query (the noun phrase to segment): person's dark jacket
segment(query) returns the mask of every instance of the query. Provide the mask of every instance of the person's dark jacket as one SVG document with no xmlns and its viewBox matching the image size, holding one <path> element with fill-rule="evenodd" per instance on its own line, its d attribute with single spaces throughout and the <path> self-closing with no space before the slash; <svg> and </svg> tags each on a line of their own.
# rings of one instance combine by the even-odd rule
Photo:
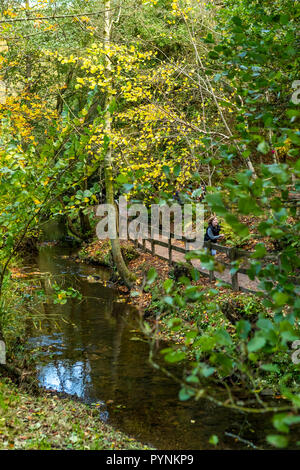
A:
<svg viewBox="0 0 300 470">
<path fill-rule="evenodd" d="M 219 235 L 220 233 L 221 228 L 218 224 L 215 228 L 214 226 L 210 224 L 207 228 L 204 239 L 204 241 L 210 241 L 215 242 L 219 239 L 221 235 Z"/>
</svg>

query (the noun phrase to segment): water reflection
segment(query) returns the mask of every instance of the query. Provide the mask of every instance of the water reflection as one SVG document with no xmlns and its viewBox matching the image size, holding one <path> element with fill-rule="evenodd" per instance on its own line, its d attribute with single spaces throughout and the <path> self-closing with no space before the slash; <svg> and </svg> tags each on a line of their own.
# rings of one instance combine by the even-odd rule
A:
<svg viewBox="0 0 300 470">
<path fill-rule="evenodd" d="M 84 398 L 84 391 L 90 382 L 90 371 L 91 369 L 88 362 L 81 362 L 69 363 L 64 360 L 59 360 L 54 363 L 50 363 L 43 366 L 38 366 L 38 378 L 42 386 L 48 389 L 52 389 L 57 391 L 76 395 L 80 398 Z"/>
<path fill-rule="evenodd" d="M 29 348 L 39 347 L 39 379 L 42 386 L 75 395 L 89 403 L 100 403 L 101 416 L 120 429 L 142 441 L 163 449 L 203 449 L 210 448 L 208 442 L 211 434 L 217 434 L 220 440 L 220 448 L 245 448 L 245 445 L 225 436 L 225 432 L 237 434 L 256 443 L 265 446 L 265 437 L 268 427 L 271 432 L 272 428 L 269 418 L 250 417 L 219 408 L 203 400 L 196 403 L 192 401 L 182 403 L 178 402 L 178 386 L 162 374 L 153 370 L 148 362 L 149 345 L 142 341 L 132 341 L 133 336 L 138 337 L 135 309 L 120 300 L 116 289 L 104 287 L 101 283 L 89 283 L 86 277 L 92 275 L 107 276 L 107 272 L 97 268 L 81 265 L 66 259 L 66 250 L 55 247 L 41 250 L 37 263 L 41 271 L 60 275 L 66 273 L 59 281 L 80 290 L 85 297 L 85 301 L 71 300 L 65 305 L 48 305 L 44 310 L 46 319 L 49 313 L 55 313 L 61 318 L 57 325 L 46 321 L 42 325 L 42 331 L 32 330 Z"/>
</svg>

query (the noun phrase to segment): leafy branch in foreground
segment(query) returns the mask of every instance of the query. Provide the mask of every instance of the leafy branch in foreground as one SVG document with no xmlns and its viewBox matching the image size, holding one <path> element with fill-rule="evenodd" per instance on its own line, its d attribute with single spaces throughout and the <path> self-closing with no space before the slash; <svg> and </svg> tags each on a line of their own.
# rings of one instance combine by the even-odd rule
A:
<svg viewBox="0 0 300 470">
<path fill-rule="evenodd" d="M 278 263 L 266 263 L 262 260 L 268 251 L 264 243 L 257 243 L 247 271 L 249 279 L 257 282 L 261 309 L 252 320 L 244 312 L 239 320 L 231 325 L 223 318 L 223 324 L 204 329 L 200 311 L 198 326 L 186 325 L 182 318 L 186 309 L 191 305 L 196 309 L 200 304 L 207 312 L 208 317 L 214 319 L 220 309 L 218 286 L 210 291 L 208 300 L 203 289 L 183 276 L 177 284 L 168 279 L 163 286 L 165 294 L 160 303 L 156 326 L 162 317 L 172 331 L 179 331 L 184 341 L 161 351 L 167 363 L 183 363 L 185 367 L 183 378 L 178 378 L 154 359 L 155 339 L 151 340 L 150 360 L 153 366 L 162 370 L 181 386 L 179 396 L 181 400 L 205 398 L 219 405 L 249 413 L 273 413 L 273 424 L 278 434 L 267 435 L 268 444 L 285 448 L 293 437 L 293 430 L 299 426 L 300 393 L 300 366 L 292 360 L 292 345 L 300 339 L 299 232 L 300 227 L 297 206 L 290 201 L 290 191 L 299 192 L 300 160 L 296 160 L 300 142 L 298 121 L 300 113 L 296 105 L 290 100 L 292 83 L 296 78 L 297 60 L 295 56 L 296 32 L 296 20 L 299 15 L 299 7 L 293 2 L 274 2 L 271 12 L 267 2 L 255 2 L 250 0 L 237 3 L 229 1 L 219 14 L 218 29 L 224 33 L 216 38 L 210 33 L 206 38 L 207 43 L 215 45 L 208 55 L 220 72 L 212 78 L 216 83 L 220 80 L 229 81 L 236 91 L 236 106 L 231 120 L 233 132 L 242 146 L 244 159 L 256 153 L 261 154 L 261 164 L 256 166 L 255 171 L 245 170 L 222 180 L 222 192 L 213 187 L 205 199 L 211 211 L 221 217 L 239 237 L 248 237 L 250 228 L 241 219 L 250 215 L 256 217 L 258 235 L 269 240 L 277 247 Z M 213 257 L 199 250 L 188 255 L 189 260 L 199 259 L 206 269 L 216 268 Z M 229 143 L 223 146 L 223 155 L 236 154 L 236 150 Z M 239 398 L 241 390 L 248 390 L 248 400 Z M 156 331 L 145 325 L 145 333 L 152 336 Z M 277 395 L 283 401 L 274 407 L 273 401 Z M 263 163 L 266 155 L 273 156 L 273 162 Z M 267 392 L 272 389 L 272 398 L 266 398 Z M 219 398 L 220 386 L 225 398 Z M 280 161 L 284 147 L 284 160 Z M 274 59 L 278 66 L 274 70 Z M 232 271 L 238 267 L 232 264 Z M 155 276 L 151 273 L 150 280 Z"/>
</svg>

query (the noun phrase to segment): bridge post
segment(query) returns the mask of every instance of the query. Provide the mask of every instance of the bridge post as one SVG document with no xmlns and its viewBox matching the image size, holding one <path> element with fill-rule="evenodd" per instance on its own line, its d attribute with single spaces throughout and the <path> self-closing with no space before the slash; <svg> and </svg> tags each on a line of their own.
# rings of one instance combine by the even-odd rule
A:
<svg viewBox="0 0 300 470">
<path fill-rule="evenodd" d="M 239 291 L 238 274 L 237 272 L 233 274 L 231 274 L 231 281 L 232 287 L 234 291 Z M 229 257 L 231 262 L 236 260 L 237 258 L 237 252 L 236 248 L 231 248 L 229 252 Z"/>
<path fill-rule="evenodd" d="M 211 282 L 215 281 L 214 270 L 209 270 L 209 278 L 210 282 Z M 211 253 L 211 249 L 212 251 L 211 245 L 211 241 L 208 241 L 207 244 L 207 251 L 210 255 Z"/>
<path fill-rule="evenodd" d="M 168 261 L 169 265 L 172 265 L 172 242 L 171 235 L 168 240 Z"/>
</svg>

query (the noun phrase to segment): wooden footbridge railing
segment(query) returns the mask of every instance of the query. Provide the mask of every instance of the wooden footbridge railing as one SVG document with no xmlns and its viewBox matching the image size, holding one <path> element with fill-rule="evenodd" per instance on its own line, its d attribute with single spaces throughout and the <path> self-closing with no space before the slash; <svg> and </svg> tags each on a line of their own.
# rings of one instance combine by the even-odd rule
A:
<svg viewBox="0 0 300 470">
<path fill-rule="evenodd" d="M 212 249 L 219 253 L 225 254 L 227 259 L 226 261 L 217 259 L 217 263 L 221 264 L 230 271 L 230 278 L 229 283 L 234 291 L 241 291 L 253 293 L 259 292 L 242 286 L 238 276 L 239 273 L 247 275 L 248 268 L 244 265 L 251 256 L 253 252 L 242 250 L 235 247 L 229 247 L 210 242 L 204 242 L 204 246 L 210 251 Z M 174 260 L 173 256 L 174 252 L 180 253 L 184 255 L 191 252 L 191 250 L 187 248 L 187 244 L 193 243 L 194 240 L 190 240 L 183 236 L 181 239 L 182 246 L 178 246 L 178 240 L 176 240 L 172 232 L 169 237 L 166 237 L 166 241 L 159 239 L 144 239 L 134 240 L 135 245 L 141 248 L 146 252 L 168 261 L 169 265 L 174 265 L 178 264 L 178 260 Z M 263 262 L 274 262 L 280 267 L 280 253 L 263 256 Z M 211 281 L 221 278 L 215 277 L 214 271 L 208 271 L 206 272 L 200 271 L 202 276 L 209 277 Z M 240 266 L 236 269 L 232 270 L 232 262 L 242 258 L 244 266 Z M 165 256 L 156 252 L 156 247 L 162 247 L 166 249 Z M 291 278 L 291 280 L 297 284 L 299 284 L 299 278 Z"/>
</svg>

